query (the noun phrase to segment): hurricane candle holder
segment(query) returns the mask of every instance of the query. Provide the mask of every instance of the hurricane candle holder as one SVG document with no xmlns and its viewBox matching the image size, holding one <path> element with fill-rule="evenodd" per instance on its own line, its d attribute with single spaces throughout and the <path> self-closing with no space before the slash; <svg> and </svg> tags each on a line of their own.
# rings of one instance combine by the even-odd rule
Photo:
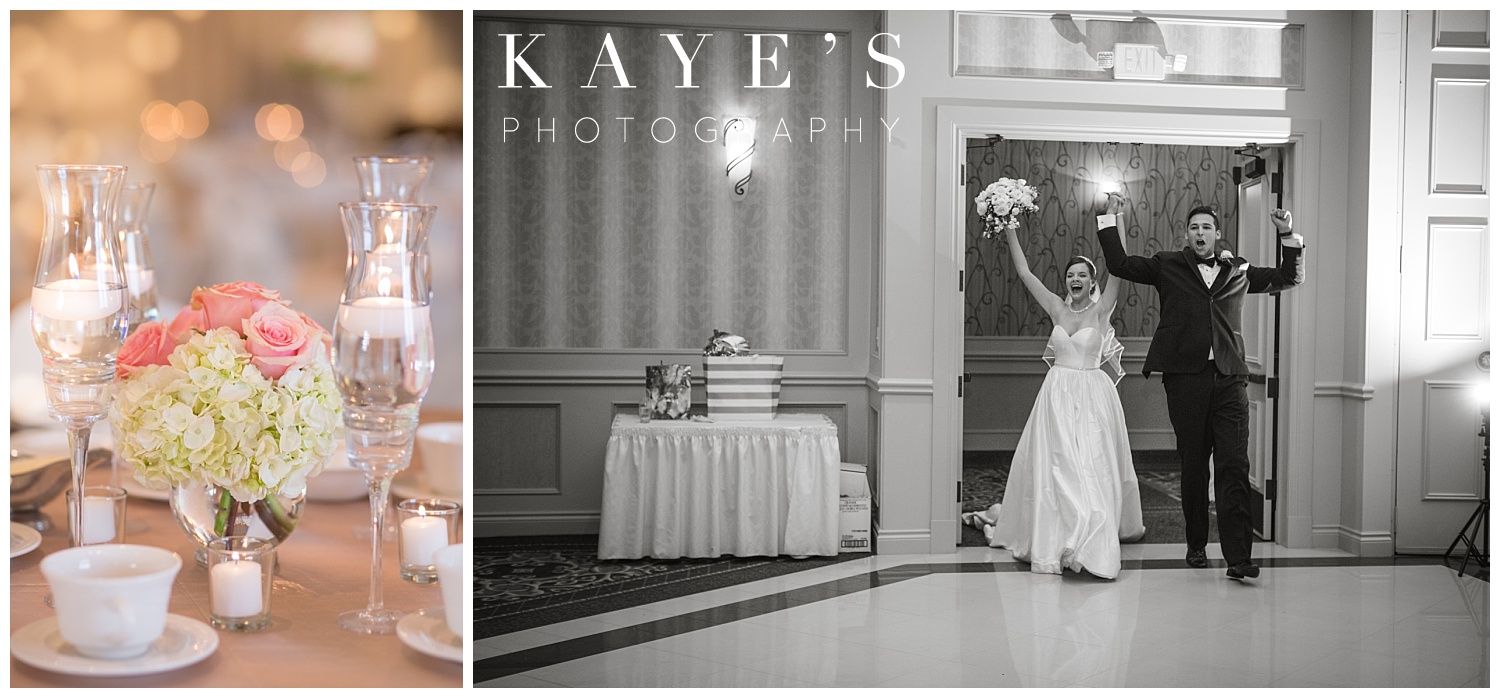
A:
<svg viewBox="0 0 1500 698">
<path fill-rule="evenodd" d="M 335 377 L 343 400 L 343 415 L 349 464 L 365 473 L 369 487 L 372 557 L 369 603 L 366 608 L 341 614 L 337 620 L 344 629 L 365 634 L 392 634 L 403 613 L 384 608 L 382 592 L 382 533 L 392 477 L 410 465 L 421 402 L 430 384 L 434 365 L 434 344 L 429 310 L 430 290 L 426 275 L 427 239 L 435 205 L 351 202 L 339 205 L 350 251 L 344 289 L 333 332 Z"/>
<path fill-rule="evenodd" d="M 72 464 L 73 492 L 84 492 L 89 437 L 94 423 L 106 416 L 115 375 L 117 357 L 128 330 L 129 307 L 127 285 L 115 230 L 115 208 L 127 170 L 124 166 L 43 165 L 36 168 L 45 206 L 41 243 L 31 299 L 32 333 L 42 356 L 44 384 L 49 415 L 67 428 Z M 82 545 L 84 498 L 75 498 L 69 509 L 70 546 Z"/>
<path fill-rule="evenodd" d="M 120 242 L 121 260 L 129 296 L 129 328 L 131 332 L 141 324 L 159 319 L 156 291 L 154 283 L 154 270 L 145 220 L 155 189 L 155 183 L 145 182 L 127 184 L 123 186 L 117 211 L 116 231 Z"/>
<path fill-rule="evenodd" d="M 399 549 L 402 578 L 419 584 L 429 584 L 438 582 L 438 572 L 433 555 L 440 549 L 459 541 L 459 525 L 462 508 L 459 503 L 447 499 L 405 499 L 397 505 L 400 532 Z"/>
<path fill-rule="evenodd" d="M 254 537 L 232 536 L 210 542 L 207 548 L 210 583 L 210 622 L 217 629 L 249 632 L 265 628 L 270 620 L 272 581 L 276 564 L 276 550 L 273 542 Z"/>
</svg>

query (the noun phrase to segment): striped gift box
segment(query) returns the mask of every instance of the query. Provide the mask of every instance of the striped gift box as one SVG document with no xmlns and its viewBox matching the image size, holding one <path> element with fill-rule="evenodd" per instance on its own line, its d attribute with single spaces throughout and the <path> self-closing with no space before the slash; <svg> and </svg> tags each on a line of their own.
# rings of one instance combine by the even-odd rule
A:
<svg viewBox="0 0 1500 698">
<path fill-rule="evenodd" d="M 751 420 L 770 420 L 775 417 L 781 386 L 784 356 L 745 356 L 727 357 L 707 356 L 705 360 L 708 414 L 712 418 Z"/>
</svg>

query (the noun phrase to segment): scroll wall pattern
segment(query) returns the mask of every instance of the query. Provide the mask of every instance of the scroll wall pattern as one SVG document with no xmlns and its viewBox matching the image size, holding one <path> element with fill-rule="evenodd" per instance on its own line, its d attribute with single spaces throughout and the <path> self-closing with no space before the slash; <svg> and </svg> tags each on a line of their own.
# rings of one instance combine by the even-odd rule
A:
<svg viewBox="0 0 1500 698">
<path fill-rule="evenodd" d="M 795 66 L 789 89 L 751 89 L 750 43 L 744 32 L 701 28 L 585 25 L 480 20 L 475 33 L 475 127 L 482 137 L 475 142 L 474 343 L 478 348 L 701 349 L 717 327 L 749 338 L 753 349 L 840 351 L 848 344 L 848 147 L 873 147 L 881 125 L 871 116 L 863 120 L 863 143 L 842 141 L 843 119 L 850 115 L 850 60 L 825 56 L 823 34 L 788 32 L 788 46 L 777 45 L 782 67 Z M 734 201 L 724 175 L 723 122 L 731 115 L 758 119 L 753 181 L 744 200 Z M 506 34 L 545 34 L 524 55 L 552 89 L 496 89 L 506 81 Z M 693 63 L 694 89 L 681 89 L 682 69 L 663 33 L 684 34 L 689 50 L 699 33 L 710 33 Z M 634 89 L 616 89 L 613 69 L 600 68 L 586 88 L 607 33 L 611 36 Z M 810 137 L 811 117 L 826 119 L 826 132 Z M 538 132 L 537 119 L 547 128 L 555 118 L 555 133 Z M 788 134 L 775 137 L 781 118 Z"/>
<path fill-rule="evenodd" d="M 966 267 L 966 337 L 1043 337 L 1051 333 L 1052 321 L 1035 303 L 1016 274 L 1004 237 L 986 239 L 980 234 L 984 225 L 971 203 L 986 185 L 1001 177 L 1022 178 L 1038 189 L 1038 212 L 1027 217 L 1018 233 L 1032 270 L 1050 290 L 1061 295 L 1066 261 L 1074 255 L 1086 255 L 1103 267 L 1102 253 L 1097 244 L 1095 215 L 1104 200 L 1101 182 L 1119 181 L 1128 206 L 1122 222 L 1127 253 L 1147 255 L 1185 245 L 1185 217 L 1192 208 L 1205 203 L 1218 209 L 1225 231 L 1224 244 L 1234 250 L 1237 240 L 1237 190 L 1231 170 L 1243 160 L 1227 147 L 975 139 L 967 147 L 968 195 Z M 1155 332 L 1160 306 L 1153 288 L 1126 282 L 1122 288 L 1112 323 L 1120 337 L 1149 337 Z"/>
</svg>

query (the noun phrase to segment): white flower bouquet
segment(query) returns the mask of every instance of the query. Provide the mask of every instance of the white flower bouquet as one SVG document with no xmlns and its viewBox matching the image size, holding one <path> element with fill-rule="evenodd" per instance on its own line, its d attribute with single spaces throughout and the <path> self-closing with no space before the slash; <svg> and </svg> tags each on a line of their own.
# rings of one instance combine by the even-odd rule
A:
<svg viewBox="0 0 1500 698">
<path fill-rule="evenodd" d="M 1021 214 L 1039 210 L 1036 204 L 1037 191 L 1034 187 L 1028 186 L 1025 179 L 1012 179 L 1002 177 L 984 189 L 975 199 L 977 211 L 986 220 L 983 235 L 990 239 L 1004 229 L 1014 230 L 1019 227 Z"/>
<path fill-rule="evenodd" d="M 332 454 L 341 424 L 341 399 L 329 358 L 332 337 L 313 320 L 291 309 L 275 291 L 242 282 L 195 290 L 192 305 L 169 324 L 146 322 L 129 336 L 119 356 L 117 391 L 109 412 L 119 457 L 134 469 L 135 478 L 150 486 L 211 486 L 219 489 L 217 536 L 232 534 L 222 528 L 232 508 L 254 508 L 280 538 L 297 524 L 295 513 L 283 511 L 275 496 L 301 497 L 308 478 L 319 473 Z"/>
</svg>

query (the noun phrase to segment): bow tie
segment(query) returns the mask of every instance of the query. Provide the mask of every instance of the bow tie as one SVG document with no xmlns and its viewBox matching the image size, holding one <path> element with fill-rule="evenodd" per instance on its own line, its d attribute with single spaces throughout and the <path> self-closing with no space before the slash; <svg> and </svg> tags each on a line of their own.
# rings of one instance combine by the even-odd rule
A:
<svg viewBox="0 0 1500 698">
<path fill-rule="evenodd" d="M 1213 267 L 1217 266 L 1217 260 L 1213 258 L 1198 258 L 1196 262 L 1200 265 L 1208 267 Z"/>
</svg>

